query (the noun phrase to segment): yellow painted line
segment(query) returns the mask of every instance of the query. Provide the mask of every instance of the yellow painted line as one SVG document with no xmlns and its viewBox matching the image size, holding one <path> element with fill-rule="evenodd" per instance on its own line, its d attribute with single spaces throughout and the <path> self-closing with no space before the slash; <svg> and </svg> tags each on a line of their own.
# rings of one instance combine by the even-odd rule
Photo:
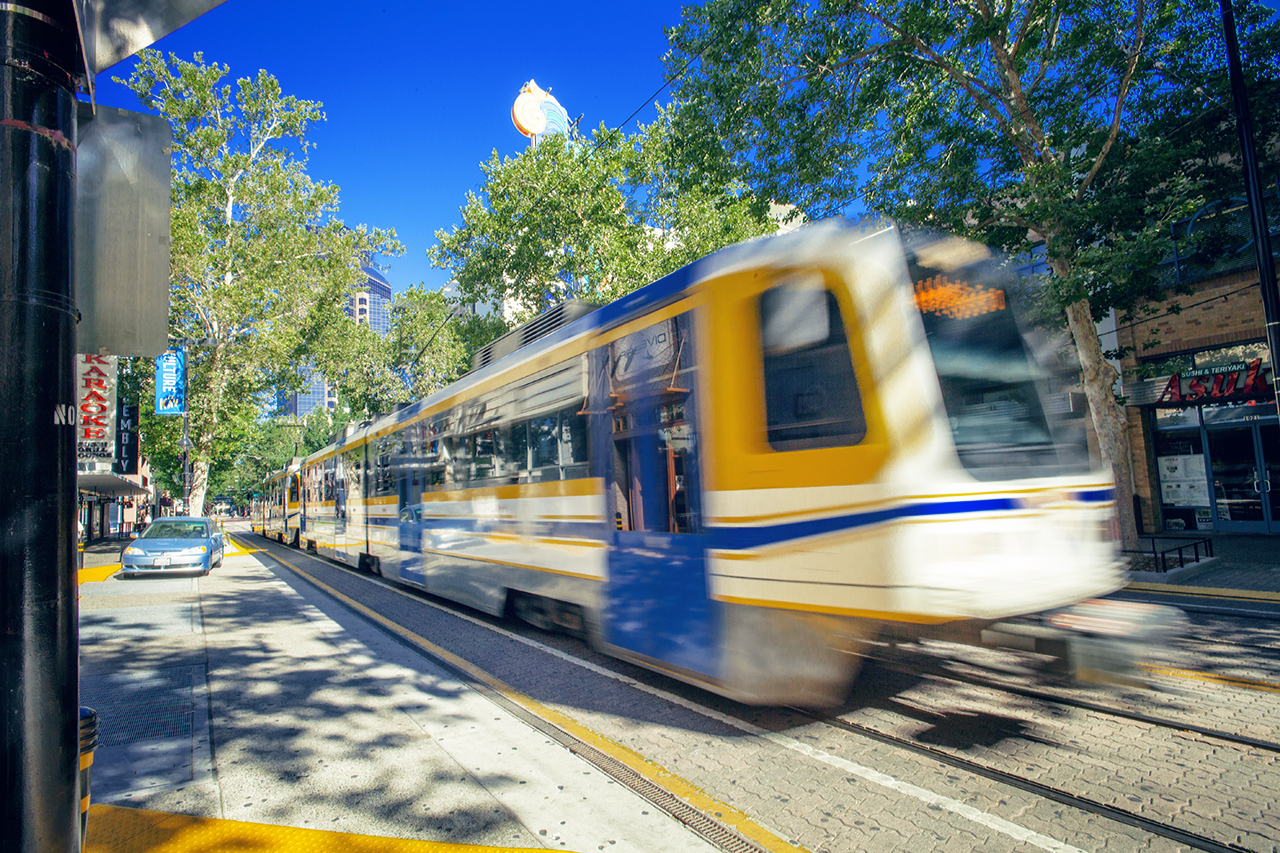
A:
<svg viewBox="0 0 1280 853">
<path fill-rule="evenodd" d="M 308 851 L 312 853 L 477 853 L 483 851 L 518 851 L 533 853 L 534 848 L 502 848 L 431 841 L 368 836 L 317 829 L 281 826 L 167 813 L 99 804 L 90 807 L 85 853 L 191 853 L 195 851 Z"/>
<path fill-rule="evenodd" d="M 1130 590 L 1165 593 L 1201 597 L 1247 600 L 1274 601 L 1280 602 L 1280 592 L 1241 590 L 1225 588 L 1194 587 L 1152 583 L 1134 583 L 1129 584 L 1124 588 Z"/>
<path fill-rule="evenodd" d="M 1280 684 L 1266 681 L 1187 670 L 1175 669 L 1143 664 L 1139 664 L 1142 668 L 1152 673 L 1231 686 L 1276 693 L 1280 693 Z"/>
<path fill-rule="evenodd" d="M 706 793 L 696 786 L 626 747 L 597 733 L 567 716 L 528 697 L 471 663 L 398 624 L 325 584 L 298 567 L 274 554 L 268 554 L 273 558 L 350 608 L 467 674 L 477 681 L 538 717 L 595 748 L 700 810 L 710 815 L 766 849 L 780 853 L 809 853 L 806 849 L 789 843 L 753 821 L 748 815 Z"/>
<path fill-rule="evenodd" d="M 121 566 L 120 562 L 99 567 L 88 568 L 79 570 L 78 584 L 82 584 L 88 582 L 99 582 L 105 580 L 119 570 Z"/>
</svg>

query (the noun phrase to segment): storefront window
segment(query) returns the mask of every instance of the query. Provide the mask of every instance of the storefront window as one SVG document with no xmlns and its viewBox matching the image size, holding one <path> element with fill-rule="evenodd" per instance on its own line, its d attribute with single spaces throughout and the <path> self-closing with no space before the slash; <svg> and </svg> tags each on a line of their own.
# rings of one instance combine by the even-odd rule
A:
<svg viewBox="0 0 1280 853">
<path fill-rule="evenodd" d="M 1190 407 L 1177 409 L 1155 409 L 1156 429 L 1166 429 L 1185 426 L 1198 426 L 1200 421 L 1198 408 Z"/>
<path fill-rule="evenodd" d="M 1208 484 L 1201 433 L 1197 430 L 1179 430 L 1170 432 L 1159 432 L 1154 435 L 1155 451 L 1164 526 L 1169 531 L 1213 529 Z"/>
<path fill-rule="evenodd" d="M 1247 400 L 1234 403 L 1227 403 L 1203 407 L 1204 424 L 1209 425 L 1238 422 L 1256 421 L 1263 417 L 1276 415 L 1276 407 L 1272 401 Z"/>
</svg>

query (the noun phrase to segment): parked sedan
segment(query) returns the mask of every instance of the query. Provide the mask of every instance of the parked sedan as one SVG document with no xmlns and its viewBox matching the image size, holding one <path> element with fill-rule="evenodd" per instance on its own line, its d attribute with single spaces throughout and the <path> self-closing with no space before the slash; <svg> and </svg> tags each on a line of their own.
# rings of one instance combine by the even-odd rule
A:
<svg viewBox="0 0 1280 853">
<path fill-rule="evenodd" d="M 207 575 L 213 567 L 221 565 L 224 552 L 224 536 L 212 519 L 192 517 L 167 517 L 153 521 L 122 553 L 120 575 L 124 577 L 147 574 L 194 573 Z"/>
</svg>

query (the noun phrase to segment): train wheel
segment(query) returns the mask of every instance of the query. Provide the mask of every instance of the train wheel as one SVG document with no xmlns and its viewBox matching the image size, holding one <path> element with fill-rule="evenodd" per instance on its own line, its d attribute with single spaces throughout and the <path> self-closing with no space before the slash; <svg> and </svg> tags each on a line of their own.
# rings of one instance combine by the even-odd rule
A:
<svg viewBox="0 0 1280 853">
<path fill-rule="evenodd" d="M 553 607 L 548 607 L 549 602 L 540 596 L 523 593 L 513 593 L 511 609 L 517 618 L 541 630 L 550 632 L 555 630 L 556 626 Z"/>
</svg>

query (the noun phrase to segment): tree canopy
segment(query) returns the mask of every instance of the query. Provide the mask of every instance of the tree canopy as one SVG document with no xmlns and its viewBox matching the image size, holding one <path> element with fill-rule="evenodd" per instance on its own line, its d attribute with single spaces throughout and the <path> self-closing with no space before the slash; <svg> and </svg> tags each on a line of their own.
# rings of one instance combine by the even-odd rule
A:
<svg viewBox="0 0 1280 853">
<path fill-rule="evenodd" d="M 812 219 L 861 206 L 909 225 L 936 226 L 1024 256 L 1039 247 L 1053 273 L 1042 292 L 1070 328 L 1102 453 L 1115 470 L 1119 510 L 1127 542 L 1135 537 L 1125 415 L 1111 391 L 1117 373 L 1105 361 L 1094 323 L 1113 308 L 1130 313 L 1166 295 L 1155 272 L 1169 249 L 1169 225 L 1202 206 L 1222 189 L 1211 163 L 1223 164 L 1222 132 L 1221 23 L 1212 0 L 823 0 L 811 4 L 752 0 L 716 0 L 685 8 L 682 23 L 670 31 L 669 68 L 683 74 L 676 93 L 672 135 L 693 172 L 744 182 L 762 199 L 792 203 Z M 1280 43 L 1266 11 L 1251 1 L 1239 16 L 1254 77 L 1275 80 Z"/>
<path fill-rule="evenodd" d="M 146 49 L 126 82 L 143 105 L 168 119 L 174 135 L 171 222 L 171 337 L 194 341 L 188 348 L 190 428 L 193 466 L 191 511 L 202 508 L 213 464 L 230 465 L 236 444 L 252 427 L 268 393 L 299 381 L 292 366 L 305 361 L 317 342 L 342 316 L 350 291 L 365 280 L 360 259 L 399 252 L 393 231 L 366 227 L 348 228 L 338 218 L 339 188 L 307 174 L 308 129 L 325 118 L 320 104 L 283 94 L 277 79 L 265 71 L 230 85 L 222 83 L 230 69 L 196 55 L 191 62 Z M 157 479 L 181 492 L 173 459 L 179 457 L 180 419 L 155 417 L 151 402 L 143 395 L 143 430 L 148 453 L 157 464 Z"/>
<path fill-rule="evenodd" d="M 443 388 L 470 369 L 473 352 L 508 329 L 498 314 L 478 315 L 467 305 L 418 283 L 399 294 L 391 307 L 390 329 L 385 335 L 351 321 L 323 339 L 312 356 L 316 368 L 335 387 L 340 404 L 353 418 L 360 419 L 390 411 L 396 403 L 417 400 Z"/>
<path fill-rule="evenodd" d="M 481 192 L 469 194 L 461 210 L 463 225 L 436 233 L 438 245 L 429 252 L 434 265 L 451 271 L 463 300 L 515 308 L 515 319 L 526 318 L 567 297 L 606 303 L 719 248 L 774 229 L 740 182 L 699 182 L 689 180 L 673 148 L 666 114 L 632 136 L 600 126 L 590 137 L 554 135 L 512 157 L 501 159 L 496 151 L 481 167 L 486 177 Z"/>
</svg>

